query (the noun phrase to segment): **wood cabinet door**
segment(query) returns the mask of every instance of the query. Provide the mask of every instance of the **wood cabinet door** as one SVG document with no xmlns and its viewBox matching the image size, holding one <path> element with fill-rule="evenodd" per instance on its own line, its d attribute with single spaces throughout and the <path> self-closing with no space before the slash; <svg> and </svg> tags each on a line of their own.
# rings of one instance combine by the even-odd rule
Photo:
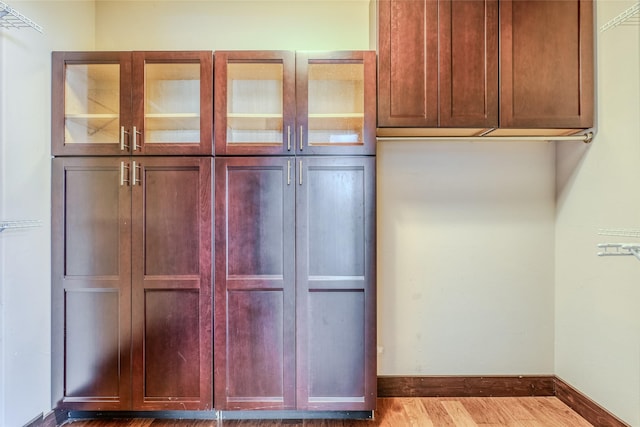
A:
<svg viewBox="0 0 640 427">
<path fill-rule="evenodd" d="M 127 133 L 131 126 L 131 52 L 52 52 L 52 105 L 51 142 L 53 155 L 81 155 L 85 156 L 102 155 L 129 155 L 129 138 Z"/>
<path fill-rule="evenodd" d="M 212 222 L 211 204 L 212 178 L 212 159 L 208 157 L 172 157 L 140 158 L 133 157 L 131 169 L 132 199 L 132 304 L 133 410 L 212 410 L 212 249 L 211 244 Z"/>
<path fill-rule="evenodd" d="M 467 127 L 494 128 L 498 126 L 498 0 L 438 0 L 439 19 L 439 127 Z"/>
<path fill-rule="evenodd" d="M 438 0 L 418 0 L 414 1 L 394 0 L 379 0 L 378 5 L 378 127 L 438 127 Z"/>
<path fill-rule="evenodd" d="M 375 154 L 376 104 L 376 56 L 374 51 L 343 51 L 341 52 L 296 52 L 296 154 L 301 155 L 332 154 L 330 155 L 366 155 Z"/>
<path fill-rule="evenodd" d="M 212 153 L 213 137 L 213 53 L 209 51 L 154 51 L 150 52 L 133 52 L 133 88 L 132 92 L 133 108 L 133 123 L 131 129 L 131 152 L 135 155 L 208 155 Z"/>
<path fill-rule="evenodd" d="M 130 299 L 131 269 L 130 222 L 131 218 L 130 189 L 128 185 L 127 158 L 57 158 L 52 161 L 52 408 L 96 411 L 129 409 L 131 405 L 130 332 L 131 310 Z"/>
<path fill-rule="evenodd" d="M 378 127 L 466 127 L 477 128 L 496 127 L 498 123 L 498 0 L 380 0 L 378 4 Z"/>
<path fill-rule="evenodd" d="M 296 188 L 296 282 L 297 408 L 301 410 L 375 410 L 376 392 L 376 336 L 375 217 L 375 157 L 310 158 L 297 159 Z"/>
<path fill-rule="evenodd" d="M 544 1 L 500 0 L 500 128 L 588 128 L 593 126 L 594 90 L 594 79 L 593 0 L 556 0 Z"/>
<path fill-rule="evenodd" d="M 257 158 L 253 157 L 216 157 L 215 162 L 216 187 L 215 196 L 215 268 L 215 364 L 215 408 L 221 410 L 236 410 L 255 409 L 272 410 L 295 409 L 295 295 L 294 280 L 295 268 L 294 239 L 295 219 L 294 215 L 295 173 L 294 158 L 278 157 Z"/>
<path fill-rule="evenodd" d="M 295 153 L 295 54 L 290 51 L 215 51 L 215 102 L 214 107 L 215 155 L 278 155 Z"/>
</svg>

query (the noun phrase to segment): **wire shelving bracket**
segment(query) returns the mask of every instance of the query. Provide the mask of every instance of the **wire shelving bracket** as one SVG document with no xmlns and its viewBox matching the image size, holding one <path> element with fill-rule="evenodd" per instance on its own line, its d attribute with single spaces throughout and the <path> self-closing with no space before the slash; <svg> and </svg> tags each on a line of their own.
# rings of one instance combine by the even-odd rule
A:
<svg viewBox="0 0 640 427">
<path fill-rule="evenodd" d="M 42 27 L 33 21 L 14 9 L 9 6 L 4 2 L 0 1 L 0 28 L 32 28 L 36 30 L 41 33 L 43 32 Z"/>
<path fill-rule="evenodd" d="M 8 229 L 16 229 L 29 228 L 38 227 L 42 225 L 42 221 L 38 220 L 20 220 L 6 221 L 0 220 L 0 233 Z"/>
<path fill-rule="evenodd" d="M 601 243 L 596 246 L 601 250 L 596 254 L 599 256 L 633 256 L 640 260 L 640 243 Z M 614 236 L 636 238 L 640 238 L 640 230 L 636 229 L 600 229 L 598 232 L 599 235 Z"/>
<path fill-rule="evenodd" d="M 605 24 L 600 27 L 600 31 L 603 32 L 609 29 L 620 25 L 627 24 L 636 24 L 640 23 L 640 1 L 639 1 L 615 17 L 610 20 Z"/>
</svg>

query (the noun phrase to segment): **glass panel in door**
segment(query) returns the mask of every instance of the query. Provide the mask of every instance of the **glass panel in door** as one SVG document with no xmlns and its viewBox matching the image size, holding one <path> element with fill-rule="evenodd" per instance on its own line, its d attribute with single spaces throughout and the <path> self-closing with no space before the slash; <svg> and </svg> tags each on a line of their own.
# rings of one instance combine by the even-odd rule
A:
<svg viewBox="0 0 640 427">
<path fill-rule="evenodd" d="M 324 63 L 309 63 L 308 68 L 308 145 L 364 145 L 364 63 Z"/>
<path fill-rule="evenodd" d="M 227 68 L 227 145 L 238 144 L 283 145 L 283 81 L 284 69 L 282 63 L 237 63 L 229 62 Z"/>
<path fill-rule="evenodd" d="M 87 144 L 120 144 L 120 64 L 65 64 L 64 110 L 64 144 L 80 143 Z"/>
<path fill-rule="evenodd" d="M 200 63 L 186 63 L 182 64 L 170 63 L 145 63 L 145 126 L 144 144 L 161 143 L 200 143 Z"/>
</svg>

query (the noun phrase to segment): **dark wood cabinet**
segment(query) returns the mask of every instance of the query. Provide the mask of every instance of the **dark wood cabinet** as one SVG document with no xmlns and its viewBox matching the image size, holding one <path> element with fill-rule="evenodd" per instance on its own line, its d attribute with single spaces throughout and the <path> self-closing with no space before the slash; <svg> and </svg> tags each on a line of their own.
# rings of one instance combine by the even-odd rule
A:
<svg viewBox="0 0 640 427">
<path fill-rule="evenodd" d="M 375 410 L 376 390 L 376 270 L 375 157 L 307 157 L 298 161 L 296 184 L 296 278 L 297 408 L 304 410 Z"/>
<path fill-rule="evenodd" d="M 594 102 L 594 87 L 593 0 L 560 0 L 542 1 L 520 0 L 380 0 L 378 4 L 378 127 L 380 136 L 407 134 L 401 129 L 392 130 L 383 128 L 442 128 L 439 132 L 425 133 L 447 136 L 446 128 L 451 128 L 452 136 L 481 135 L 496 128 L 490 135 L 531 135 L 540 134 L 569 134 L 593 126 Z"/>
<path fill-rule="evenodd" d="M 216 157 L 216 205 L 215 353 L 215 404 L 219 410 L 257 409 L 338 410 L 374 410 L 376 393 L 375 317 L 375 157 Z"/>
<path fill-rule="evenodd" d="M 157 51 L 153 52 L 52 52 L 52 152 L 53 156 L 80 155 L 207 155 L 212 153 L 213 87 L 213 55 L 211 51 Z"/>
<path fill-rule="evenodd" d="M 216 180 L 215 205 L 215 266 L 217 273 L 215 279 L 215 404 L 217 409 L 233 410 L 258 408 L 275 410 L 295 409 L 295 332 L 295 158 L 279 157 L 217 157 L 215 161 Z"/>
<path fill-rule="evenodd" d="M 501 111 L 500 126 L 506 128 L 588 128 L 593 126 L 594 104 L 594 67 L 593 0 L 558 0 L 544 1 L 500 0 L 500 65 L 501 69 L 500 98 Z"/>
<path fill-rule="evenodd" d="M 498 126 L 498 98 L 497 94 L 498 78 L 498 0 L 424 0 L 418 1 L 380 0 L 378 7 L 378 127 L 425 127 L 491 128 Z"/>
<path fill-rule="evenodd" d="M 212 269 L 211 158 L 161 157 L 155 158 L 108 157 L 100 158 L 69 157 L 53 159 L 52 194 L 52 327 L 52 394 L 54 407 L 78 410 L 204 410 L 212 408 L 212 316 L 211 291 Z"/>
<path fill-rule="evenodd" d="M 215 51 L 215 155 L 307 155 L 320 154 L 343 155 L 369 155 L 375 153 L 375 118 L 376 74 L 375 51 L 302 52 L 280 51 Z"/>
</svg>

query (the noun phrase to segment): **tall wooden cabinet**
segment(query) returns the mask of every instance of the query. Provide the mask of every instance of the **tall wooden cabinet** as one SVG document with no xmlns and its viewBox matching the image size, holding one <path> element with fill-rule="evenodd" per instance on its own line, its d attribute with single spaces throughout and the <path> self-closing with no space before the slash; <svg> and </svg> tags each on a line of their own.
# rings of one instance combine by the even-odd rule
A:
<svg viewBox="0 0 640 427">
<path fill-rule="evenodd" d="M 492 134 L 559 134 L 575 132 L 593 126 L 594 86 L 593 0 L 557 0 L 543 1 L 521 0 L 379 0 L 378 8 L 378 127 L 383 128 L 454 128 L 454 135 L 479 135 L 497 128 Z"/>
<path fill-rule="evenodd" d="M 55 155 L 52 165 L 52 398 L 54 407 L 72 410 L 212 410 L 212 157 L 199 155 L 211 153 L 212 71 L 212 52 L 54 52 L 53 61 L 52 151 Z"/>
<path fill-rule="evenodd" d="M 53 273 L 53 397 L 55 406 L 75 410 L 212 409 L 211 349 L 212 332 L 211 305 L 211 162 L 211 158 L 144 158 L 112 157 L 97 158 L 70 157 L 53 159 L 52 269 Z"/>
<path fill-rule="evenodd" d="M 374 52 L 337 52 L 322 54 L 279 52 L 216 52 L 215 267 L 215 408 L 222 410 L 374 410 L 376 393 L 375 312 L 375 173 L 374 104 L 369 102 L 375 91 Z"/>
</svg>

